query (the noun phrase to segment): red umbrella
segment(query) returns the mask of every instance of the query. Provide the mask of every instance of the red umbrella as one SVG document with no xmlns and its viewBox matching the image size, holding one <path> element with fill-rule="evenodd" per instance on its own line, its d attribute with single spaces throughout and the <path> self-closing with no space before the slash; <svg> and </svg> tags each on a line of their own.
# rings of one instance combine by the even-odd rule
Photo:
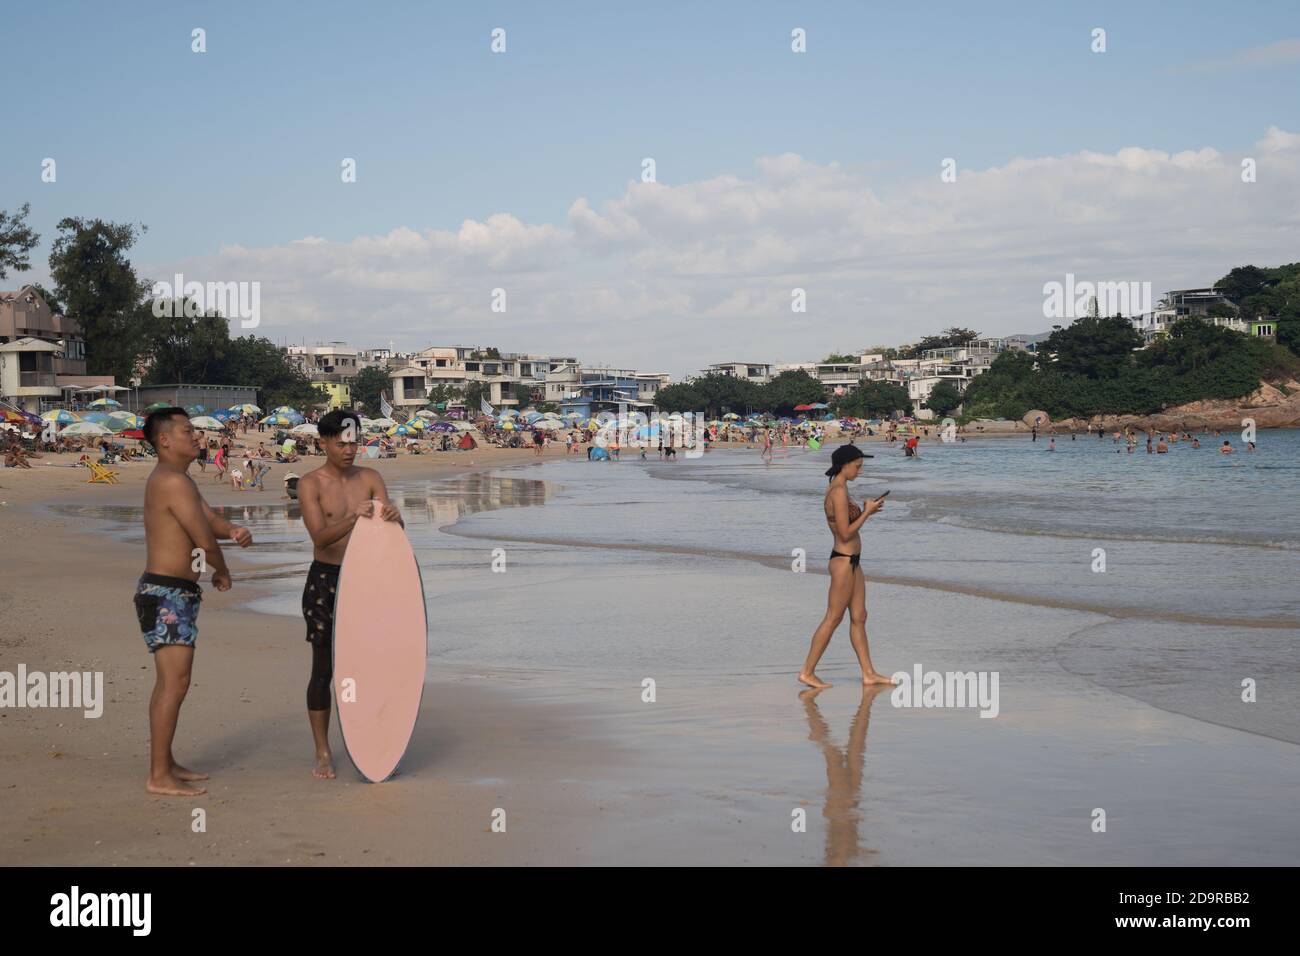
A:
<svg viewBox="0 0 1300 956">
<path fill-rule="evenodd" d="M 118 434 L 123 437 L 141 440 L 144 440 L 145 436 L 142 430 L 138 429 L 130 429 L 119 432 Z"/>
<path fill-rule="evenodd" d="M 809 404 L 802 404 L 794 407 L 794 411 L 807 411 L 811 410 L 816 406 Z"/>
</svg>

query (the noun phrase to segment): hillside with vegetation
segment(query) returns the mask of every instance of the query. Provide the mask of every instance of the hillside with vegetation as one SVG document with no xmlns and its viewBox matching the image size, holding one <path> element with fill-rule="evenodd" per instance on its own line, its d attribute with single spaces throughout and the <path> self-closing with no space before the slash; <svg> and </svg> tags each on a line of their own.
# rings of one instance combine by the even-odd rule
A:
<svg viewBox="0 0 1300 956">
<path fill-rule="evenodd" d="M 1272 317 L 1277 325 L 1277 342 L 1251 337 L 1195 317 L 1177 321 L 1168 334 L 1144 350 L 1142 337 L 1125 317 L 1082 317 L 1066 327 L 1056 327 L 1035 353 L 1005 351 L 968 387 L 963 397 L 964 418 L 1019 418 L 1029 409 L 1042 409 L 1056 419 L 1114 415 L 1145 415 L 1194 402 L 1243 399 L 1268 383 L 1284 383 L 1300 375 L 1297 334 L 1300 330 L 1300 267 L 1300 263 L 1269 269 L 1248 266 L 1236 268 L 1214 285 L 1233 303 L 1217 313 Z"/>
</svg>

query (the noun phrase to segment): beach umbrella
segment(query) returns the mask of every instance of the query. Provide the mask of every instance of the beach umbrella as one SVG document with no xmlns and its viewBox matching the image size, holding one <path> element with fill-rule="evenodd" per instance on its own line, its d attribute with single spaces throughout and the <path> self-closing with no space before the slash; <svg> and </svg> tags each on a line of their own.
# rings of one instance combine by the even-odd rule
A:
<svg viewBox="0 0 1300 956">
<path fill-rule="evenodd" d="M 128 429 L 118 433 L 119 437 L 129 438 L 139 440 L 144 440 L 145 436 L 143 431 L 138 429 Z"/>
<path fill-rule="evenodd" d="M 102 423 L 108 420 L 108 414 L 104 412 L 89 412 L 81 416 L 81 420 L 85 422 Z"/>
<path fill-rule="evenodd" d="M 244 403 L 231 406 L 229 411 L 239 414 L 260 414 L 262 410 L 259 406 L 251 403 Z"/>
<path fill-rule="evenodd" d="M 44 413 L 40 416 L 43 421 L 48 422 L 52 422 L 61 425 L 68 425 L 82 420 L 79 416 L 69 411 L 62 409 L 54 409 Z"/>
<path fill-rule="evenodd" d="M 437 422 L 430 426 L 431 430 L 444 432 L 449 431 L 454 431 L 456 430 L 453 424 L 446 422 Z"/>
<path fill-rule="evenodd" d="M 372 424 L 386 429 L 393 426 L 398 423 L 387 417 L 380 417 L 382 418 L 372 420 Z"/>
<path fill-rule="evenodd" d="M 210 416 L 224 423 L 229 421 L 232 419 L 237 417 L 235 413 L 225 409 L 221 409 L 213 412 Z"/>
<path fill-rule="evenodd" d="M 389 429 L 386 434 L 391 437 L 400 436 L 406 436 L 411 433 L 405 424 L 398 424 Z"/>
<path fill-rule="evenodd" d="M 736 413 L 727 413 L 722 416 L 725 420 L 733 421 L 737 420 L 741 417 Z"/>
<path fill-rule="evenodd" d="M 110 414 L 108 421 L 102 423 L 115 432 L 134 429 L 142 429 L 144 420 L 130 412 L 119 411 Z"/>
<path fill-rule="evenodd" d="M 185 413 L 191 417 L 206 414 L 207 410 L 203 405 L 196 404 L 192 405 L 184 406 Z"/>
<path fill-rule="evenodd" d="M 466 431 L 475 430 L 475 427 L 472 423 L 463 421 L 457 421 L 452 423 L 453 428 L 459 431 Z"/>
<path fill-rule="evenodd" d="M 291 407 L 286 405 L 282 405 L 272 410 L 273 413 L 281 414 L 296 413 L 296 410 Z"/>
<path fill-rule="evenodd" d="M 147 406 L 144 410 L 147 414 L 148 413 L 164 408 L 171 407 L 167 402 L 156 402 Z"/>
<path fill-rule="evenodd" d="M 102 425 L 92 422 L 81 421 L 70 424 L 63 428 L 60 434 L 70 436 L 106 436 L 112 434 L 110 430 Z"/>
<path fill-rule="evenodd" d="M 548 412 L 544 413 L 543 417 L 548 419 L 557 420 L 561 419 L 561 417 L 558 413 L 554 412 Z"/>
<path fill-rule="evenodd" d="M 422 409 L 416 412 L 416 416 L 422 419 L 433 419 L 437 417 L 435 412 L 428 409 Z"/>
<path fill-rule="evenodd" d="M 538 430 L 556 430 L 563 427 L 561 423 L 551 420 L 543 420 L 535 423 L 534 428 Z M 644 431 L 647 429 L 643 428 L 640 430 Z"/>
<path fill-rule="evenodd" d="M 516 426 L 509 420 L 505 420 L 500 423 L 499 427 L 503 430 L 515 430 Z"/>
<path fill-rule="evenodd" d="M 120 402 L 109 398 L 101 398 L 89 403 L 88 407 L 93 408 L 120 408 Z"/>
<path fill-rule="evenodd" d="M 318 437 L 318 430 L 316 425 L 312 423 L 303 423 L 295 426 L 290 429 L 290 434 Z"/>
<path fill-rule="evenodd" d="M 212 430 L 219 431 L 224 429 L 223 423 L 216 419 L 210 416 L 201 415 L 191 418 L 191 423 L 193 427 L 203 430 Z"/>
<path fill-rule="evenodd" d="M 794 411 L 807 411 L 811 410 L 817 406 L 810 404 L 802 404 L 794 407 Z"/>
</svg>

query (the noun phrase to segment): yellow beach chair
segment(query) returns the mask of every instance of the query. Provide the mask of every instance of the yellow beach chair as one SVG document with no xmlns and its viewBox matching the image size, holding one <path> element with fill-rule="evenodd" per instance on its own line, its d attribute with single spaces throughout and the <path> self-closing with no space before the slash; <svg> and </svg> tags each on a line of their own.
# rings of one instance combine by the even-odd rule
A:
<svg viewBox="0 0 1300 956">
<path fill-rule="evenodd" d="M 118 484 L 119 473 L 93 461 L 87 460 L 87 464 L 92 473 L 92 478 L 88 479 L 87 483 L 103 482 L 109 484 Z"/>
</svg>

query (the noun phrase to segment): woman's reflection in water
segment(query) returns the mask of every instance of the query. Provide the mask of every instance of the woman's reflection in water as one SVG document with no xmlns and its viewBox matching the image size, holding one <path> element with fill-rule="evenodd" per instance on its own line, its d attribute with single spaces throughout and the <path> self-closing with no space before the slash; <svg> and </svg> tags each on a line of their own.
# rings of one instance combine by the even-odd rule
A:
<svg viewBox="0 0 1300 956">
<path fill-rule="evenodd" d="M 847 746 L 842 750 L 830 740 L 830 730 L 815 701 L 822 689 L 806 689 L 799 694 L 804 704 L 810 730 L 809 739 L 821 747 L 826 762 L 827 786 L 823 815 L 827 822 L 825 860 L 828 866 L 844 866 L 877 851 L 864 849 L 860 844 L 858 830 L 861 815 L 859 804 L 866 740 L 871 706 L 877 694 L 890 689 L 887 685 L 864 686 L 860 703 L 850 725 Z"/>
</svg>

